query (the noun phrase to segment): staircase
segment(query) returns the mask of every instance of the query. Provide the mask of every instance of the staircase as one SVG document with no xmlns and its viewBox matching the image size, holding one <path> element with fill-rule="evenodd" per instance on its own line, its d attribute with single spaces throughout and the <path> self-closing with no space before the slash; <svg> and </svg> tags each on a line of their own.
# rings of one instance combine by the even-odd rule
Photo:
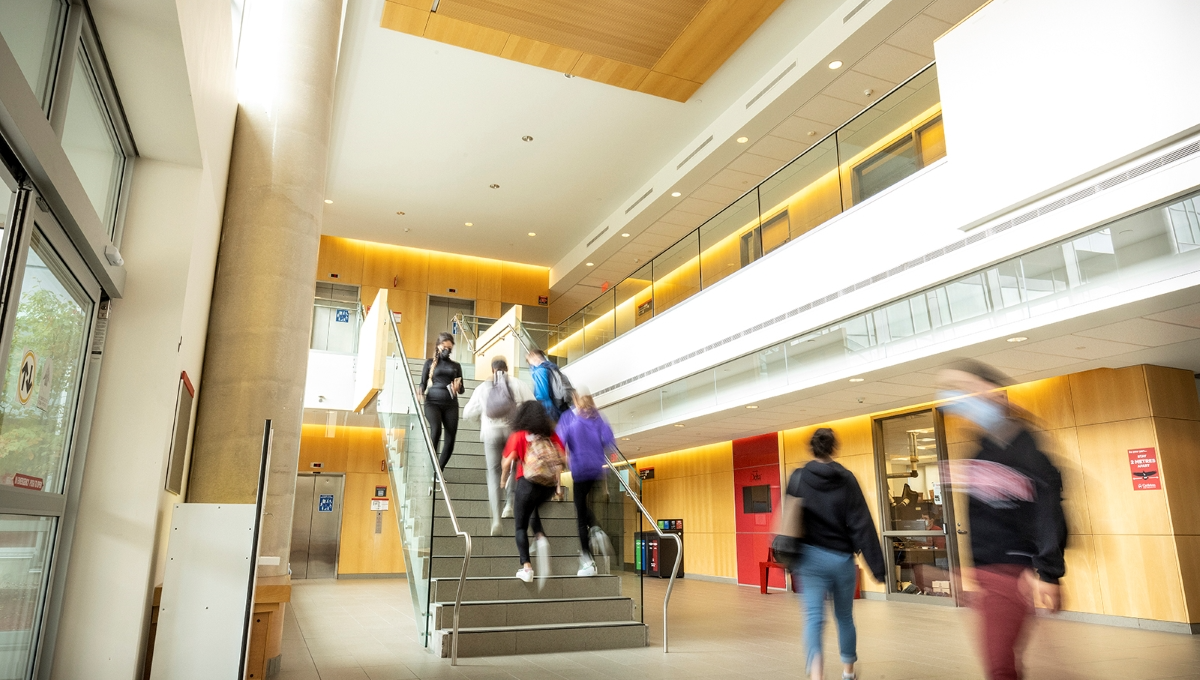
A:
<svg viewBox="0 0 1200 680">
<path fill-rule="evenodd" d="M 639 617 L 634 599 L 622 596 L 622 579 L 619 575 L 575 576 L 579 566 L 579 548 L 573 503 L 551 501 L 542 507 L 541 518 L 550 544 L 552 574 L 539 592 L 537 579 L 527 585 L 514 576 L 520 565 L 514 539 L 514 518 L 502 519 L 502 534 L 492 538 L 486 481 L 485 460 L 478 422 L 460 421 L 455 452 L 445 472 L 447 488 L 461 527 L 471 535 L 473 550 L 460 610 L 458 656 L 463 657 L 493 656 L 642 647 L 648 644 L 648 630 Z M 432 553 L 430 568 L 431 646 L 442 658 L 450 657 L 454 604 L 464 549 L 462 540 L 455 535 L 440 490 L 435 490 Z M 479 381 L 464 380 L 466 393 L 460 397 L 460 408 L 464 408 Z M 418 380 L 423 361 L 409 360 L 410 373 Z M 601 557 L 596 561 L 603 571 Z"/>
</svg>

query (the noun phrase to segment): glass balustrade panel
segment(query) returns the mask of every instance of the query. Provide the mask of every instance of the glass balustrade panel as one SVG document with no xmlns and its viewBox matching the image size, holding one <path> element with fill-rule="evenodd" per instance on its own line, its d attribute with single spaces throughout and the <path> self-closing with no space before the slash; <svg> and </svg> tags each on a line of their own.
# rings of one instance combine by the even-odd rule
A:
<svg viewBox="0 0 1200 680">
<path fill-rule="evenodd" d="M 654 259 L 652 268 L 654 277 L 653 296 L 654 314 L 660 314 L 700 291 L 700 280 L 699 241 L 697 232 L 692 232 Z"/>
<path fill-rule="evenodd" d="M 755 261 L 763 255 L 761 236 L 759 195 L 757 189 L 747 194 L 699 227 L 700 266 L 702 286 L 706 288 Z"/>
<path fill-rule="evenodd" d="M 842 211 L 840 180 L 838 169 L 836 137 L 829 136 L 763 182 L 759 189 L 762 219 L 762 242 L 764 254 L 792 239 L 799 237 Z"/>
<path fill-rule="evenodd" d="M 652 266 L 648 263 L 635 273 L 615 286 L 615 335 L 619 336 L 633 329 L 653 317 Z"/>
</svg>

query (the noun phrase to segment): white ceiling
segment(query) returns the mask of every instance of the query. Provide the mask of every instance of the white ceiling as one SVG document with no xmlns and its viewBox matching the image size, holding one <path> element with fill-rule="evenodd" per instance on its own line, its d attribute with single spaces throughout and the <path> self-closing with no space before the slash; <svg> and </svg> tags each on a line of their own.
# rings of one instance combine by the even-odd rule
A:
<svg viewBox="0 0 1200 680">
<path fill-rule="evenodd" d="M 859 376 L 865 379 L 862 383 L 830 383 L 757 402 L 758 409 L 749 410 L 742 405 L 683 422 L 681 428 L 671 424 L 629 436 L 620 442 L 623 453 L 632 458 L 860 415 L 905 408 L 932 401 L 938 396 L 937 374 L 942 367 L 964 357 L 973 357 L 992 365 L 1020 383 L 1102 367 L 1117 368 L 1145 363 L 1200 372 L 1200 289 L 1192 288 L 1023 332 L 1028 341 L 1012 345 L 1002 337 L 953 352 Z"/>
<path fill-rule="evenodd" d="M 348 0 L 339 68 L 328 178 L 323 230 L 326 234 L 545 265 L 556 262 L 805 37 L 841 3 L 836 0 L 787 0 L 692 98 L 683 104 L 578 78 L 382 28 L 379 23 L 384 0 Z"/>
</svg>

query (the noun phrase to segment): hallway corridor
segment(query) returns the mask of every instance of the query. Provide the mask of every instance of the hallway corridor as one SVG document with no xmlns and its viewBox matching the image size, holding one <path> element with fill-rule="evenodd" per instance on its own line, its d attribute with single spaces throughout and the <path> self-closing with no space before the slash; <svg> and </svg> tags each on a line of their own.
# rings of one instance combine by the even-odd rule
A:
<svg viewBox="0 0 1200 680">
<path fill-rule="evenodd" d="M 652 641 L 649 648 L 544 655 L 463 659 L 456 669 L 418 645 L 407 583 L 403 580 L 297 581 L 285 623 L 282 671 L 276 680 L 406 680 L 413 679 L 496 680 L 591 680 L 801 677 L 803 664 L 798 607 L 793 597 L 779 592 L 763 597 L 757 589 L 686 579 L 678 581 L 672 603 L 672 653 L 661 653 L 661 604 L 665 582 L 647 579 L 645 597 Z M 1179 679 L 1200 680 L 1200 637 L 1044 619 L 1037 621 L 1025 656 L 1028 680 L 1142 680 Z M 966 609 L 863 600 L 856 603 L 859 645 L 859 677 L 865 680 L 974 680 L 982 677 L 974 649 L 972 614 Z M 837 648 L 833 629 L 826 626 L 826 654 Z M 839 670 L 830 662 L 826 678 L 837 678 Z"/>
</svg>

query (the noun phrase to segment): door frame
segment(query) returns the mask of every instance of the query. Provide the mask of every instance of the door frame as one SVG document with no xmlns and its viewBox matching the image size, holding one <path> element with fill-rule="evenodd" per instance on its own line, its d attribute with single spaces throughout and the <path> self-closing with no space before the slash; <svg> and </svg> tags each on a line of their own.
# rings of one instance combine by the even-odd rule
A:
<svg viewBox="0 0 1200 680">
<path fill-rule="evenodd" d="M 340 562 L 341 538 L 341 531 L 344 519 L 344 514 L 346 501 L 345 490 L 346 472 L 306 471 L 298 471 L 297 476 L 306 476 L 314 478 L 314 489 L 312 493 L 316 494 L 315 482 L 316 478 L 341 477 L 341 498 L 340 509 L 338 513 L 336 534 L 337 538 L 333 567 L 334 571 L 333 580 L 338 580 L 338 569 Z M 306 563 L 306 574 L 303 580 L 325 580 L 323 579 L 314 579 L 308 575 L 308 568 Z M 311 530 L 312 515 L 310 514 L 309 540 L 311 545 L 312 528 Z M 311 561 L 311 548 L 307 553 Z M 315 514 L 316 510 L 311 513 Z"/>
<path fill-rule="evenodd" d="M 948 449 L 945 437 L 944 420 L 941 407 L 931 406 L 872 417 L 871 427 L 878 493 L 879 531 L 886 567 L 885 596 L 887 600 L 957 607 L 966 606 L 962 588 L 960 554 L 958 548 L 957 534 L 951 532 L 951 527 L 957 527 L 952 493 L 947 489 L 943 489 L 943 532 L 929 531 L 894 531 L 885 529 L 890 516 L 888 499 L 890 494 L 887 475 L 887 461 L 883 438 L 883 423 L 888 420 L 928 412 L 932 417 L 936 450 L 939 464 L 948 460 Z M 934 536 L 945 536 L 952 595 L 947 598 L 894 592 L 896 584 L 894 553 L 890 546 L 889 538 L 900 536 Z"/>
</svg>

